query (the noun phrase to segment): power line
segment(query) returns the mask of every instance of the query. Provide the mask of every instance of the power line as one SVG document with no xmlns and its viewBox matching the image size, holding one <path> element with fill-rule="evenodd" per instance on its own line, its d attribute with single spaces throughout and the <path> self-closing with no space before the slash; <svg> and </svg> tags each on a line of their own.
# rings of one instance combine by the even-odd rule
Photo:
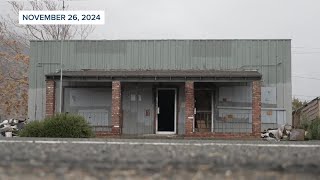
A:
<svg viewBox="0 0 320 180">
<path fill-rule="evenodd" d="M 300 95 L 294 94 L 291 96 L 296 97 L 294 96 L 305 97 L 319 97 L 317 96 L 304 95 Z"/>
<path fill-rule="evenodd" d="M 320 74 L 320 72 L 309 72 L 307 73 L 301 73 L 303 74 L 299 73 L 292 73 L 293 76 L 297 76 L 310 77 L 318 77 Z"/>
<path fill-rule="evenodd" d="M 290 47 L 293 49 L 320 49 L 320 47 L 305 47 L 302 46 L 298 47 Z"/>
<path fill-rule="evenodd" d="M 302 47 L 291 47 L 292 50 L 293 48 L 292 54 L 319 54 L 320 52 L 318 51 L 311 51 L 314 50 L 320 50 L 320 47 L 304 47 L 300 46 Z M 310 51 L 305 51 L 307 50 L 312 50 Z"/>
<path fill-rule="evenodd" d="M 320 52 L 292 52 L 292 54 L 320 54 Z"/>
<path fill-rule="evenodd" d="M 297 76 L 293 75 L 292 77 L 303 78 L 303 79 L 307 79 L 320 80 L 320 78 L 310 77 L 301 76 Z"/>
<path fill-rule="evenodd" d="M 292 98 L 296 98 L 301 100 L 305 100 L 305 101 L 309 102 L 314 99 L 320 96 L 312 96 L 298 95 L 292 95 Z"/>
</svg>

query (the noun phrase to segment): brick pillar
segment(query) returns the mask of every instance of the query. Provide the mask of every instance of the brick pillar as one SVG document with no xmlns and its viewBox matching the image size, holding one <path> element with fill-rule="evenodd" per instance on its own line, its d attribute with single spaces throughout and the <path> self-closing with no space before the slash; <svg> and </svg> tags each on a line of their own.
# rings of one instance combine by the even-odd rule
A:
<svg viewBox="0 0 320 180">
<path fill-rule="evenodd" d="M 253 81 L 252 86 L 252 134 L 255 136 L 260 136 L 261 130 L 261 81 L 259 80 L 255 81 Z"/>
<path fill-rule="evenodd" d="M 55 81 L 53 80 L 46 80 L 46 117 L 51 116 L 53 116 L 55 112 L 55 89 L 56 89 L 55 85 Z"/>
<path fill-rule="evenodd" d="M 185 105 L 185 135 L 190 134 L 193 132 L 193 128 L 194 112 L 194 82 L 192 81 L 186 81 L 185 84 L 185 96 L 186 100 Z"/>
<path fill-rule="evenodd" d="M 121 85 L 120 81 L 113 81 L 112 84 L 112 125 L 113 125 L 112 129 L 112 133 L 116 134 L 120 134 L 120 130 L 121 112 Z"/>
</svg>

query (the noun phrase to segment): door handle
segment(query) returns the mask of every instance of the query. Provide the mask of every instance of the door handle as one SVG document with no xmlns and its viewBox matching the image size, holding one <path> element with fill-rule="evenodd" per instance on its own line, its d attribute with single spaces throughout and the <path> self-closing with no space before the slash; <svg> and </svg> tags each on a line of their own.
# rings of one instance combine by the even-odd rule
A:
<svg viewBox="0 0 320 180">
<path fill-rule="evenodd" d="M 157 114 L 160 114 L 160 109 L 161 108 L 157 107 Z"/>
</svg>

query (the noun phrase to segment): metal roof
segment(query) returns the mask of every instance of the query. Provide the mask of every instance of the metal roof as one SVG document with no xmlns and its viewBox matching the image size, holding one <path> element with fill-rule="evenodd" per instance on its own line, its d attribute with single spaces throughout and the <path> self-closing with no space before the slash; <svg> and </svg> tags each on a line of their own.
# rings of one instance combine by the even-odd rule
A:
<svg viewBox="0 0 320 180">
<path fill-rule="evenodd" d="M 238 39 L 234 38 L 226 39 L 210 39 L 203 38 L 205 39 L 194 38 L 196 39 L 189 38 L 185 39 L 100 39 L 94 40 L 96 39 L 80 40 L 62 40 L 65 42 L 85 42 L 108 41 L 271 41 L 275 40 L 280 41 L 290 41 L 293 39 L 283 38 L 278 39 L 276 38 L 269 38 L 255 39 L 251 38 Z M 61 42 L 61 40 L 30 40 L 30 42 Z"/>
<path fill-rule="evenodd" d="M 66 80 L 108 80 L 137 81 L 165 81 L 183 81 L 187 80 L 204 81 L 210 81 L 233 80 L 257 80 L 261 79 L 262 75 L 257 71 L 229 71 L 207 70 L 129 70 L 110 70 L 106 71 L 98 70 L 83 70 L 79 71 L 63 71 L 63 78 Z M 45 75 L 49 79 L 60 79 L 60 72 Z"/>
</svg>

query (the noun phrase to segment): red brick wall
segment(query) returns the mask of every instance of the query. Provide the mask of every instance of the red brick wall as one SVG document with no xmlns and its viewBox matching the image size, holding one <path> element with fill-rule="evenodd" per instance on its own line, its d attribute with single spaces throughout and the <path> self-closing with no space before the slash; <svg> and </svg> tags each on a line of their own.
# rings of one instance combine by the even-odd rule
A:
<svg viewBox="0 0 320 180">
<path fill-rule="evenodd" d="M 183 136 L 186 138 L 195 138 L 199 139 L 204 138 L 204 139 L 208 138 L 213 139 L 255 139 L 260 138 L 260 134 L 258 138 L 257 136 L 250 133 L 224 133 L 206 132 L 194 132 L 194 133 Z"/>
<path fill-rule="evenodd" d="M 113 81 L 112 84 L 112 125 L 113 125 L 112 129 L 112 133 L 116 134 L 120 134 L 120 130 L 121 114 L 121 82 L 119 81 Z"/>
<path fill-rule="evenodd" d="M 252 86 L 252 134 L 256 136 L 260 136 L 261 130 L 261 81 L 253 81 Z"/>
<path fill-rule="evenodd" d="M 250 139 L 255 138 L 260 138 L 261 128 L 261 81 L 254 81 L 252 84 L 252 133 L 226 133 L 204 132 L 192 132 L 193 125 L 194 111 L 194 83 L 191 81 L 187 81 L 185 84 L 186 108 L 185 133 L 185 137 L 188 138 L 206 138 L 231 139 L 242 138 L 240 139 L 246 138 Z M 192 117 L 190 118 L 187 117 Z"/>
<path fill-rule="evenodd" d="M 186 100 L 185 105 L 185 134 L 187 135 L 192 133 L 193 132 L 193 128 L 194 112 L 194 82 L 192 81 L 186 81 L 185 84 L 185 96 Z"/>
<path fill-rule="evenodd" d="M 46 83 L 46 117 L 49 116 L 50 116 L 54 115 L 55 111 L 55 81 L 53 80 L 47 80 Z"/>
<path fill-rule="evenodd" d="M 113 132 L 101 131 L 97 131 L 99 132 L 95 132 L 96 137 L 95 135 L 95 137 L 100 138 L 120 138 L 121 135 L 118 133 Z"/>
</svg>

